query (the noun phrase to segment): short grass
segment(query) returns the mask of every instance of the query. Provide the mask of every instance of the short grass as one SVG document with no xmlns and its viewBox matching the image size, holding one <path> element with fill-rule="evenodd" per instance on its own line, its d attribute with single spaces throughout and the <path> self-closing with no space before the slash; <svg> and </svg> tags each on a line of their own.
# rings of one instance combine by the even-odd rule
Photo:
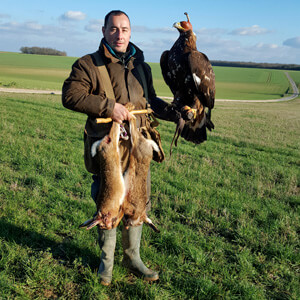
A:
<svg viewBox="0 0 300 300">
<path fill-rule="evenodd" d="M 289 71 L 290 76 L 291 76 L 297 85 L 300 90 L 300 72 L 298 71 Z"/>
<path fill-rule="evenodd" d="M 9 87 L 34 89 L 61 90 L 63 82 L 68 76 L 70 72 L 72 64 L 75 62 L 76 58 L 72 57 L 49 56 L 41 55 L 30 55 L 26 54 L 3 52 L 5 53 L 0 53 L 0 86 Z"/>
<path fill-rule="evenodd" d="M 283 103 L 263 104 L 233 103 L 217 104 L 213 116 L 216 128 L 204 144 L 196 146 L 182 140 L 162 164 L 152 163 L 152 205 L 151 218 L 159 227 L 162 232 L 158 235 L 145 226 L 141 246 L 141 256 L 147 265 L 160 272 L 160 281 L 155 284 L 149 284 L 128 274 L 121 265 L 122 253 L 120 231 L 118 235 L 112 286 L 106 287 L 100 286 L 97 275 L 100 253 L 96 241 L 97 237 L 96 230 L 87 231 L 78 229 L 78 225 L 92 215 L 95 209 L 89 193 L 91 177 L 85 170 L 83 162 L 83 132 L 85 116 L 62 108 L 59 95 L 26 95 L 1 93 L 0 98 L 1 109 L 0 190 L 0 299 L 230 299 L 299 299 L 299 256 L 300 116 L 300 100 Z M 161 121 L 160 129 L 164 149 L 167 154 L 176 125 Z"/>
<path fill-rule="evenodd" d="M 16 53 L 0 53 L 0 86 L 7 87 L 37 89 L 60 90 L 64 80 L 68 77 L 72 65 L 76 59 L 75 57 L 62 57 L 54 56 L 32 55 Z M 216 97 L 219 99 L 243 99 L 247 100 L 274 99 L 280 98 L 290 92 L 289 87 L 289 83 L 282 70 L 272 70 L 244 68 L 214 67 L 216 78 Z M 162 76 L 159 63 L 149 63 L 152 69 L 154 86 L 159 96 L 173 96 L 165 83 Z M 299 78 L 300 71 L 291 71 L 290 73 Z"/>
<path fill-rule="evenodd" d="M 251 100 L 252 99 L 276 99 L 282 97 L 289 92 L 289 83 L 287 78 L 282 70 L 259 69 L 251 68 L 231 68 L 215 67 L 216 81 L 216 90 L 218 94 L 219 89 L 222 93 L 222 96 L 226 99 L 243 99 Z M 232 91 L 236 91 L 233 96 Z M 218 95 L 217 93 L 217 98 L 221 98 Z"/>
</svg>

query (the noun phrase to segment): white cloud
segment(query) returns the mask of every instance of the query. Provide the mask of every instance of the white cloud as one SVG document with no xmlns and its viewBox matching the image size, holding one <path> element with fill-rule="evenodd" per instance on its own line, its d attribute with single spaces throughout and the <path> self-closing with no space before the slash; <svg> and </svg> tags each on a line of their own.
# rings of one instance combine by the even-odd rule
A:
<svg viewBox="0 0 300 300">
<path fill-rule="evenodd" d="M 85 19 L 86 18 L 86 14 L 80 11 L 69 11 L 65 12 L 60 18 L 63 20 L 70 21 L 80 21 Z"/>
<path fill-rule="evenodd" d="M 86 24 L 80 23 L 76 24 L 67 22 L 58 22 L 55 24 L 45 24 L 33 21 L 23 22 L 5 22 L 0 16 L 0 33 L 2 44 L 2 50 L 11 51 L 17 51 L 23 46 L 30 46 L 49 47 L 64 51 L 71 56 L 80 56 L 94 51 L 98 46 L 101 39 L 101 29 L 104 20 L 98 19 L 89 20 Z M 263 62 L 286 63 L 293 63 L 300 64 L 299 58 L 300 36 L 285 40 L 282 45 L 271 43 L 266 43 L 264 38 L 260 44 L 258 38 L 249 45 L 250 41 L 242 41 L 236 36 L 231 35 L 231 40 L 227 34 L 229 31 L 216 28 L 201 28 L 194 31 L 197 33 L 197 44 L 198 50 L 204 53 L 212 60 L 244 61 Z M 158 27 L 132 26 L 132 41 L 144 51 L 146 61 L 151 62 L 158 62 L 163 51 L 170 49 L 179 35 L 175 28 L 170 27 L 160 28 Z M 259 32 L 260 26 L 255 32 Z"/>
<path fill-rule="evenodd" d="M 104 26 L 104 21 L 102 20 L 98 20 L 92 19 L 94 20 L 90 20 L 88 24 L 86 25 L 84 29 L 89 32 L 101 32 L 102 28 L 103 24 Z"/>
<path fill-rule="evenodd" d="M 258 44 L 254 45 L 254 48 L 261 49 L 265 50 L 274 49 L 278 48 L 279 46 L 275 44 L 271 44 L 257 43 Z"/>
<path fill-rule="evenodd" d="M 26 22 L 22 23 L 14 22 L 6 22 L 8 23 L 4 23 L 0 24 L 0 32 L 7 33 L 17 33 L 21 34 L 28 33 L 36 33 L 40 34 L 40 32 L 43 28 L 44 27 L 40 24 L 35 22 Z"/>
<path fill-rule="evenodd" d="M 292 38 L 291 38 L 284 41 L 283 44 L 283 45 L 288 46 L 294 48 L 300 48 L 300 36 Z"/>
<path fill-rule="evenodd" d="M 43 26 L 42 25 L 35 22 L 28 22 L 24 24 L 26 25 L 25 26 L 30 30 L 30 29 L 35 30 L 39 30 L 43 29 Z"/>
<path fill-rule="evenodd" d="M 193 31 L 198 35 L 210 35 L 208 36 L 217 35 L 221 35 L 226 33 L 226 30 L 225 29 L 217 28 L 200 28 L 202 29 L 197 29 Z"/>
<path fill-rule="evenodd" d="M 80 56 L 95 51 L 98 47 L 100 39 L 90 36 L 90 34 L 78 29 L 73 26 L 65 26 L 58 24 L 56 25 L 42 24 L 35 22 L 10 22 L 2 23 L 0 22 L 0 33 L 2 44 L 1 50 L 10 51 L 19 51 L 21 47 L 26 46 L 50 47 L 62 51 L 66 51 L 69 56 Z"/>
<path fill-rule="evenodd" d="M 271 31 L 265 28 L 263 28 L 258 25 L 254 25 L 250 27 L 244 27 L 238 28 L 232 31 L 230 34 L 234 35 L 245 36 L 253 36 L 265 34 L 270 33 Z"/>
<path fill-rule="evenodd" d="M 155 32 L 160 33 L 173 33 L 177 30 L 175 28 L 171 27 L 160 27 L 152 28 L 144 26 L 137 25 L 133 25 L 131 29 L 133 33 L 151 33 Z"/>
<path fill-rule="evenodd" d="M 6 14 L 0 14 L 0 19 L 6 19 L 10 18 L 10 15 Z"/>
<path fill-rule="evenodd" d="M 172 27 L 159 27 L 161 28 L 156 28 L 152 30 L 157 31 L 161 33 L 169 33 L 174 34 L 172 33 L 176 32 L 176 29 Z"/>
<path fill-rule="evenodd" d="M 3 39 L 4 35 L 6 37 L 15 39 L 17 44 L 20 37 L 29 39 L 28 40 L 30 43 L 30 39 L 34 37 L 41 40 L 46 40 L 51 38 L 56 39 L 63 39 L 70 36 L 81 36 L 84 34 L 83 32 L 74 30 L 74 28 L 69 28 L 60 26 L 50 25 L 43 25 L 39 23 L 35 22 L 25 22 L 21 23 L 17 22 L 9 22 L 5 23 L 0 23 L 0 34 Z"/>
<path fill-rule="evenodd" d="M 295 49 L 287 47 L 274 44 L 257 43 L 249 46 L 241 45 L 238 47 L 234 47 L 230 49 L 226 47 L 219 47 L 215 49 L 208 49 L 211 50 L 213 55 L 212 59 L 221 60 L 236 61 L 253 62 L 264 63 L 262 62 L 273 63 L 294 63 L 299 64 L 299 59 Z"/>
<path fill-rule="evenodd" d="M 150 27 L 138 25 L 133 25 L 131 29 L 133 33 L 151 33 L 155 32 L 159 34 L 159 33 L 172 34 L 178 36 L 179 36 L 179 33 L 177 29 L 172 26 L 168 27 Z M 198 29 L 194 29 L 194 33 L 198 35 L 210 35 L 208 36 L 216 35 L 220 35 L 224 34 L 228 31 L 227 30 L 220 28 L 202 28 Z"/>
<path fill-rule="evenodd" d="M 299 63 L 299 54 L 296 49 L 278 45 L 274 43 L 258 43 L 250 45 L 246 45 L 237 40 L 221 38 L 217 36 L 199 36 L 198 34 L 197 45 L 198 50 L 206 54 L 210 60 L 240 61 L 249 62 L 289 63 Z M 150 39 L 146 42 L 141 39 L 136 44 L 144 51 L 146 61 L 154 62 L 158 62 L 163 51 L 171 48 L 176 38 L 174 39 Z"/>
</svg>

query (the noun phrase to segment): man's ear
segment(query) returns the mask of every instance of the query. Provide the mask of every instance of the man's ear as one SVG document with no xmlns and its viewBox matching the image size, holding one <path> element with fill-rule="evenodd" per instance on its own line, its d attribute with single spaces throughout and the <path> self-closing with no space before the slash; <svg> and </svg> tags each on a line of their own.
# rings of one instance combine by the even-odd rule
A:
<svg viewBox="0 0 300 300">
<path fill-rule="evenodd" d="M 106 27 L 102 26 L 102 31 L 104 37 L 105 28 Z"/>
</svg>

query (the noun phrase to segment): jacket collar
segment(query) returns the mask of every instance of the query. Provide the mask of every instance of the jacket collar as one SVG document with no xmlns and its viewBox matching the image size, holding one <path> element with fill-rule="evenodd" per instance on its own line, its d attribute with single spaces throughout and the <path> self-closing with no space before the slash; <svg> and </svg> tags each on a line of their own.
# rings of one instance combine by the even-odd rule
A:
<svg viewBox="0 0 300 300">
<path fill-rule="evenodd" d="M 100 43 L 99 50 L 101 52 L 114 63 L 120 62 L 125 65 L 129 65 L 128 64 L 130 60 L 134 60 L 139 63 L 144 62 L 144 57 L 143 53 L 137 46 L 130 42 L 129 42 L 127 54 L 124 59 L 120 58 L 116 52 L 112 49 L 104 38 L 103 38 Z"/>
<path fill-rule="evenodd" d="M 127 64 L 127 63 L 130 59 L 132 57 L 136 54 L 136 50 L 134 46 L 130 43 L 128 46 L 128 51 L 126 53 L 122 54 L 116 53 L 110 46 L 105 39 L 103 39 L 103 43 L 104 45 L 113 56 L 119 59 L 122 63 Z"/>
</svg>

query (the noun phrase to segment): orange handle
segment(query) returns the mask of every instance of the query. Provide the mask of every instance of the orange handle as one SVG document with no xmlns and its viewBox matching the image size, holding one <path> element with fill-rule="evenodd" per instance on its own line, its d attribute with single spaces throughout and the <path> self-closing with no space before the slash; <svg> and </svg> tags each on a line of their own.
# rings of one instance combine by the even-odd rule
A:
<svg viewBox="0 0 300 300">
<path fill-rule="evenodd" d="M 145 114 L 150 113 L 153 111 L 150 109 L 145 109 L 141 110 L 134 110 L 130 112 L 130 113 L 134 115 L 137 114 Z M 103 123 L 107 123 L 112 122 L 112 119 L 110 118 L 96 118 L 96 123 L 98 124 Z"/>
</svg>

